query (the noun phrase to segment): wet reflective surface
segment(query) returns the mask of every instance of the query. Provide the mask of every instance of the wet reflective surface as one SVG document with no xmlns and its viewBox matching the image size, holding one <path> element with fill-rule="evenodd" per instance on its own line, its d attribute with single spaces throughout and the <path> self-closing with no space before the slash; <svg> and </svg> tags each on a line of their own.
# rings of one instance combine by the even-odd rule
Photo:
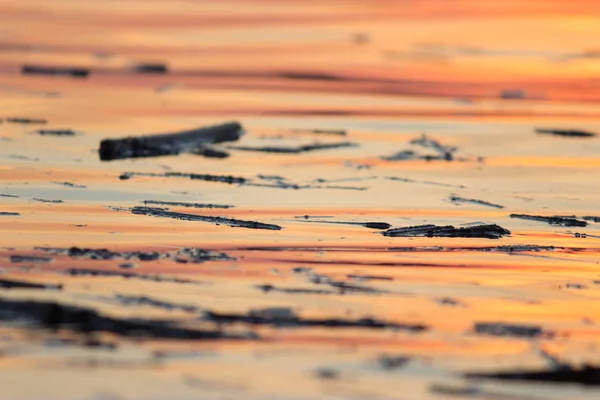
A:
<svg viewBox="0 0 600 400">
<path fill-rule="evenodd" d="M 1 333 L 0 392 L 4 398 L 121 399 L 203 398 L 296 399 L 430 399 L 447 398 L 522 399 L 597 398 L 598 386 L 538 381 L 471 378 L 469 374 L 529 371 L 561 371 L 599 365 L 600 228 L 598 179 L 600 139 L 536 133 L 536 128 L 600 132 L 600 56 L 598 44 L 600 4 L 592 1 L 513 2 L 509 1 L 262 1 L 0 1 L 0 264 Z M 231 154 L 223 159 L 186 155 L 101 162 L 97 152 L 100 140 L 183 130 L 237 120 L 247 131 L 240 141 L 215 146 Z M 494 223 L 512 233 L 499 239 L 449 237 L 391 237 L 363 223 L 387 223 L 394 228 L 430 224 L 460 228 Z M 281 230 L 248 229 L 132 213 L 132 207 L 166 208 L 172 212 L 281 225 Z M 256 152 L 243 148 L 290 147 L 348 142 L 353 146 L 294 153 Z M 85 69 L 86 76 L 21 73 L 24 66 Z M 190 179 L 187 173 L 245 178 L 245 184 Z M 573 221 L 511 218 L 511 214 L 567 217 Z M 139 72 L 139 64 L 165 65 L 166 72 Z M 39 135 L 39 130 L 72 130 L 74 135 Z M 201 203 L 204 208 L 143 202 Z"/>
</svg>

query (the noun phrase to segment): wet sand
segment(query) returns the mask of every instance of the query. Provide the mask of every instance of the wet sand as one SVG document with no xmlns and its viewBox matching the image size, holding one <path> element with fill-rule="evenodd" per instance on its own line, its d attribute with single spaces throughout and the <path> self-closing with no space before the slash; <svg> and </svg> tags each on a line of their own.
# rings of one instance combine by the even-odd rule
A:
<svg viewBox="0 0 600 400">
<path fill-rule="evenodd" d="M 0 268 L 0 397 L 15 399 L 399 399 L 597 399 L 600 332 L 600 218 L 598 182 L 600 138 L 538 133 L 537 128 L 600 133 L 600 60 L 598 44 L 600 5 L 590 1 L 513 2 L 509 1 L 320 1 L 290 2 L 231 0 L 216 2 L 183 0 L 73 1 L 0 1 Z M 184 153 L 175 156 L 99 161 L 100 140 L 187 130 L 237 120 L 246 132 L 240 140 L 213 146 L 230 157 L 219 159 Z M 452 235 L 463 236 L 481 224 L 494 224 L 510 232 L 492 240 L 485 237 L 437 237 L 429 227 L 422 236 L 396 236 L 383 227 L 399 228 L 424 225 L 453 226 Z M 340 143 L 351 145 L 293 153 L 252 151 Z M 23 67 L 78 69 L 72 74 L 23 73 Z M 281 230 L 232 227 L 230 219 L 259 222 Z M 235 177 L 233 183 L 190 178 L 190 174 Z M 139 71 L 142 64 L 164 66 L 151 71 Z M 71 131 L 67 134 L 39 134 L 39 130 Z M 548 373 L 534 380 L 529 371 Z M 554 217 L 547 221 L 517 216 Z"/>
</svg>

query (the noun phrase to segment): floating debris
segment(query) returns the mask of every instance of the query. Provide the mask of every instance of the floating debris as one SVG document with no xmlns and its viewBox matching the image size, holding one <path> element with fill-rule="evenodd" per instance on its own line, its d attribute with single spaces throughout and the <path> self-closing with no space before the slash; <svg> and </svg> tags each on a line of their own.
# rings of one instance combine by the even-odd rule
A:
<svg viewBox="0 0 600 400">
<path fill-rule="evenodd" d="M 563 383 L 564 384 L 577 384 L 595 386 L 600 386 L 600 367 L 589 365 L 585 365 L 578 368 L 568 366 L 554 369 L 522 369 L 514 371 L 475 373 L 466 373 L 465 377 L 471 379 L 491 379 L 513 381 L 524 381 L 545 382 L 555 384 Z"/>
<path fill-rule="evenodd" d="M 142 63 L 136 65 L 132 67 L 132 71 L 137 73 L 156 74 L 166 74 L 168 71 L 167 65 L 160 63 Z"/>
<path fill-rule="evenodd" d="M 56 204 L 63 203 L 63 200 L 49 199 L 33 198 L 32 200 L 34 201 L 46 203 L 52 203 Z"/>
<path fill-rule="evenodd" d="M 127 180 L 136 176 L 161 177 L 172 178 L 170 177 L 187 178 L 193 180 L 200 180 L 212 182 L 217 182 L 229 184 L 236 184 L 248 186 L 284 189 L 329 189 L 352 190 L 363 191 L 369 189 L 366 187 L 345 186 L 333 185 L 301 185 L 294 183 L 287 182 L 285 178 L 275 179 L 263 179 L 260 174 L 257 178 L 269 181 L 269 183 L 265 183 L 254 181 L 250 179 L 242 177 L 220 175 L 200 174 L 176 172 L 154 173 L 132 172 L 124 172 L 119 177 L 120 180 Z"/>
<path fill-rule="evenodd" d="M 177 262 L 184 263 L 199 263 L 207 261 L 228 261 L 236 260 L 225 253 L 210 251 L 198 248 L 183 248 L 173 252 L 160 253 L 158 252 L 141 252 L 137 251 L 131 252 L 116 252 L 105 249 L 96 249 L 72 247 L 70 248 L 53 248 L 37 247 L 33 250 L 43 251 L 49 254 L 58 255 L 66 255 L 72 258 L 84 258 L 94 260 L 105 260 L 122 259 L 127 260 L 150 261 L 161 259 L 171 259 Z"/>
<path fill-rule="evenodd" d="M 7 123 L 29 124 L 47 124 L 47 120 L 43 119 L 26 118 L 14 117 L 9 117 L 5 119 Z"/>
<path fill-rule="evenodd" d="M 149 306 L 158 308 L 162 308 L 171 311 L 175 310 L 182 311 L 192 313 L 201 311 L 198 307 L 190 305 L 182 305 L 155 299 L 147 296 L 133 296 L 118 294 L 113 298 L 120 303 L 127 306 Z"/>
<path fill-rule="evenodd" d="M 102 161 L 107 161 L 131 158 L 152 157 L 171 155 L 175 155 L 185 152 L 190 152 L 201 153 L 206 146 L 212 144 L 238 140 L 244 133 L 242 126 L 236 122 L 223 123 L 224 124 L 173 133 L 161 134 L 148 136 L 132 137 L 121 139 L 105 139 L 100 144 L 99 154 Z"/>
<path fill-rule="evenodd" d="M 391 292 L 370 287 L 351 284 L 344 282 L 336 281 L 332 281 L 326 280 L 328 281 L 320 282 L 331 286 L 340 290 L 340 294 L 352 293 L 373 294 L 390 294 Z"/>
<path fill-rule="evenodd" d="M 262 223 L 260 222 L 239 220 L 235 219 L 220 217 L 195 215 L 169 211 L 159 208 L 136 206 L 131 209 L 132 214 L 144 215 L 190 221 L 208 222 L 219 225 L 227 225 L 233 227 L 240 227 L 252 229 L 282 230 L 282 227 L 278 225 Z"/>
<path fill-rule="evenodd" d="M 13 263 L 47 263 L 52 262 L 53 259 L 49 257 L 30 256 L 22 255 L 11 255 L 9 260 Z"/>
<path fill-rule="evenodd" d="M 9 154 L 8 157 L 12 159 L 24 160 L 29 161 L 39 161 L 39 158 L 33 158 L 21 155 L 11 154 Z"/>
<path fill-rule="evenodd" d="M 379 157 L 383 160 L 388 161 L 400 161 L 416 159 L 420 158 L 420 156 L 417 156 L 416 152 L 415 152 L 411 150 L 404 150 L 393 154 L 389 156 L 385 156 Z"/>
<path fill-rule="evenodd" d="M 389 229 L 392 226 L 388 223 L 380 222 L 351 222 L 333 221 L 311 220 L 300 221 L 302 222 L 317 223 L 333 224 L 352 225 L 362 226 L 367 228 L 381 230 Z"/>
<path fill-rule="evenodd" d="M 256 317 L 269 318 L 276 318 L 292 320 L 297 318 L 292 308 L 286 307 L 267 307 L 269 308 L 254 309 L 250 310 L 249 314 Z"/>
<path fill-rule="evenodd" d="M 54 290 L 62 290 L 63 285 L 59 284 L 41 284 L 35 283 L 19 280 L 15 280 L 3 278 L 0 278 L 0 288 L 7 289 L 31 289 Z"/>
<path fill-rule="evenodd" d="M 467 227 L 456 228 L 453 226 L 438 226 L 429 224 L 424 225 L 396 228 L 390 229 L 382 233 L 384 236 L 395 237 L 452 237 L 475 238 L 479 238 L 498 239 L 504 236 L 512 234 L 511 232 L 495 224 L 482 225 Z"/>
<path fill-rule="evenodd" d="M 427 161 L 440 160 L 451 161 L 455 159 L 449 159 L 444 155 L 423 155 L 411 150 L 403 150 L 388 156 L 383 156 L 379 158 L 385 161 L 395 161 L 418 160 L 423 160 Z"/>
<path fill-rule="evenodd" d="M 413 252 L 460 252 L 464 251 L 485 252 L 501 252 L 508 253 L 533 252 L 563 250 L 566 248 L 551 246 L 527 245 L 505 245 L 501 246 L 470 247 L 429 246 L 413 247 L 415 246 L 399 247 L 392 247 L 387 249 L 390 251 Z"/>
<path fill-rule="evenodd" d="M 163 85 L 162 85 L 156 88 L 155 91 L 158 93 L 166 93 L 171 91 L 177 88 L 179 88 L 183 87 L 183 85 L 179 83 L 171 83 Z"/>
<path fill-rule="evenodd" d="M 587 286 L 583 284 L 575 283 L 567 283 L 565 286 L 565 288 L 573 289 L 577 289 L 579 290 L 583 289 L 587 289 Z"/>
<path fill-rule="evenodd" d="M 398 356 L 382 355 L 376 362 L 384 369 L 389 370 L 393 370 L 401 368 L 405 366 L 410 362 L 411 358 L 407 356 L 402 355 Z"/>
<path fill-rule="evenodd" d="M 541 327 L 533 325 L 510 324 L 504 323 L 475 323 L 473 330 L 475 333 L 484 334 L 495 336 L 507 336 L 525 338 L 533 338 L 545 335 L 553 336 L 553 333 L 546 333 Z"/>
<path fill-rule="evenodd" d="M 66 249 L 34 248 L 37 250 L 43 250 L 53 254 L 65 254 L 73 258 L 86 258 L 96 260 L 111 260 L 117 258 L 122 258 L 127 260 L 134 259 L 142 261 L 152 261 L 160 258 L 161 254 L 157 252 L 125 252 L 121 253 L 117 252 L 113 252 L 106 249 L 94 249 L 86 248 L 73 247 Z"/>
<path fill-rule="evenodd" d="M 113 317 L 103 315 L 92 309 L 49 301 L 19 300 L 14 299 L 0 298 L 0 318 L 14 320 L 23 319 L 41 328 L 58 329 L 85 334 L 97 332 L 106 332 L 125 337 L 129 336 L 162 339 L 198 340 L 221 339 L 256 339 L 256 335 L 239 335 L 226 333 L 221 330 L 206 330 L 183 327 L 179 327 L 174 321 L 153 319 L 132 319 Z"/>
<path fill-rule="evenodd" d="M 502 90 L 499 95 L 500 99 L 504 99 L 521 100 L 527 98 L 527 95 L 525 91 L 520 89 L 509 89 L 505 90 Z"/>
<path fill-rule="evenodd" d="M 137 176 L 160 177 L 174 177 L 187 178 L 193 180 L 200 180 L 212 182 L 218 182 L 230 184 L 242 184 L 247 182 L 247 178 L 221 175 L 200 174 L 176 172 L 154 173 L 124 172 L 120 175 L 118 179 L 125 180 L 129 179 L 132 177 Z"/>
<path fill-rule="evenodd" d="M 120 277 L 128 279 L 137 279 L 147 281 L 184 284 L 206 285 L 205 283 L 200 281 L 186 279 L 174 277 L 170 277 L 154 274 L 139 274 L 131 272 L 116 271 L 96 269 L 70 268 L 62 272 L 65 274 L 73 276 L 113 277 Z"/>
<path fill-rule="evenodd" d="M 0 216 L 20 216 L 21 214 L 17 212 L 0 212 Z"/>
<path fill-rule="evenodd" d="M 222 159 L 226 158 L 230 156 L 230 154 L 224 151 L 219 150 L 209 147 L 204 147 L 202 148 L 188 151 L 188 153 L 203 156 L 207 158 L 213 158 Z"/>
<path fill-rule="evenodd" d="M 598 134 L 590 132 L 578 130 L 558 129 L 536 129 L 537 134 L 547 134 L 566 137 L 594 137 Z"/>
<path fill-rule="evenodd" d="M 291 132 L 298 133 L 303 133 L 322 134 L 337 135 L 342 136 L 346 136 L 347 132 L 344 130 L 340 130 L 318 129 L 292 129 Z"/>
<path fill-rule="evenodd" d="M 443 305 L 456 306 L 462 306 L 463 304 L 459 301 L 449 297 L 444 297 L 434 300 L 439 304 Z"/>
<path fill-rule="evenodd" d="M 463 185 L 456 185 L 437 182 L 431 181 L 422 181 L 399 177 L 385 177 L 384 179 L 409 183 L 418 183 L 432 185 L 437 186 L 450 187 L 463 189 L 467 187 Z"/>
<path fill-rule="evenodd" d="M 146 200 L 142 202 L 145 204 L 161 205 L 170 206 L 176 206 L 190 208 L 194 208 L 227 209 L 232 208 L 235 206 L 228 205 L 208 204 L 194 203 L 176 202 L 166 201 L 150 200 Z"/>
<path fill-rule="evenodd" d="M 47 130 L 37 130 L 36 133 L 43 136 L 47 135 L 56 136 L 75 136 L 76 134 L 77 133 L 72 130 L 65 129 L 59 130 L 51 130 L 45 129 Z"/>
<path fill-rule="evenodd" d="M 54 181 L 50 183 L 53 183 L 59 185 L 60 185 L 73 188 L 87 188 L 87 186 L 81 185 L 76 184 L 68 182 L 58 182 Z"/>
<path fill-rule="evenodd" d="M 24 75 L 32 74 L 35 75 L 68 76 L 78 78 L 87 78 L 90 73 L 90 70 L 85 68 L 56 67 L 37 66 L 28 65 L 23 65 L 20 72 Z"/>
<path fill-rule="evenodd" d="M 600 216 L 585 216 L 581 217 L 583 220 L 590 221 L 597 223 L 599 223 L 600 221 Z"/>
<path fill-rule="evenodd" d="M 394 280 L 394 277 L 390 276 L 385 276 L 365 275 L 349 274 L 346 276 L 350 279 L 354 279 L 363 281 L 374 280 L 379 280 L 390 281 Z"/>
<path fill-rule="evenodd" d="M 438 153 L 442 158 L 448 161 L 453 161 L 453 155 L 457 150 L 457 148 L 452 146 L 443 145 L 437 141 L 428 137 L 424 133 L 423 135 L 419 138 L 411 140 L 410 143 L 414 145 L 418 145 L 423 147 L 432 149 Z"/>
<path fill-rule="evenodd" d="M 176 262 L 181 263 L 203 263 L 207 261 L 235 261 L 236 259 L 226 254 L 227 253 L 208 251 L 203 249 L 197 248 L 182 248 L 176 252 L 173 256 Z"/>
<path fill-rule="evenodd" d="M 341 294 L 340 291 L 327 290 L 323 289 L 297 288 L 284 288 L 273 286 L 275 285 L 267 284 L 265 285 L 261 285 L 255 286 L 259 289 L 266 293 L 275 292 L 279 293 L 292 294 L 298 294 L 321 295 L 337 295 Z"/>
<path fill-rule="evenodd" d="M 297 154 L 316 150 L 337 149 L 337 148 L 354 147 L 358 144 L 351 142 L 343 142 L 341 143 L 337 143 L 321 144 L 317 143 L 313 144 L 294 147 L 265 146 L 263 147 L 237 146 L 229 146 L 226 148 L 234 150 L 251 151 L 273 153 L 282 153 Z"/>
<path fill-rule="evenodd" d="M 349 319 L 333 318 L 329 319 L 309 318 L 302 318 L 294 314 L 282 316 L 272 315 L 263 315 L 251 312 L 247 314 L 229 314 L 209 311 L 205 313 L 205 319 L 211 321 L 221 324 L 225 324 L 242 323 L 252 325 L 261 325 L 279 327 L 316 327 L 339 328 L 354 328 L 403 330 L 411 332 L 422 332 L 428 329 L 426 326 L 421 324 L 402 324 L 378 320 L 370 318 L 365 318 L 353 320 Z"/>
<path fill-rule="evenodd" d="M 551 217 L 543 216 L 539 216 L 523 214 L 510 214 L 510 218 L 514 218 L 518 219 L 529 220 L 547 223 L 551 225 L 558 225 L 566 227 L 584 227 L 588 225 L 585 221 L 578 220 L 573 216 L 564 217 L 562 216 L 549 216 Z"/>
<path fill-rule="evenodd" d="M 505 208 L 504 207 L 504 206 L 492 203 L 485 201 L 474 199 L 463 198 L 458 196 L 453 195 L 449 197 L 449 200 L 454 203 L 469 203 L 474 204 L 491 207 L 501 209 Z"/>
<path fill-rule="evenodd" d="M 91 269 L 74 268 L 70 268 L 62 272 L 65 274 L 73 276 L 94 276 L 115 277 L 132 278 L 136 278 L 142 276 L 138 274 L 118 271 Z"/>
<path fill-rule="evenodd" d="M 319 379 L 332 380 L 339 378 L 339 371 L 329 368 L 321 368 L 317 369 L 315 374 Z"/>
</svg>

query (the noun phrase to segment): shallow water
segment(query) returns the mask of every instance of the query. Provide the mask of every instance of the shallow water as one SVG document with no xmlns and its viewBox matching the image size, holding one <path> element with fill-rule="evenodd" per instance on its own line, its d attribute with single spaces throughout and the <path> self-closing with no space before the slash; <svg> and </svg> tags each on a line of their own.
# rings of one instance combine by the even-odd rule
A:
<svg viewBox="0 0 600 400">
<path fill-rule="evenodd" d="M 571 366 L 600 363 L 597 346 L 600 335 L 600 228 L 591 220 L 586 227 L 568 227 L 508 217 L 512 214 L 599 216 L 600 139 L 537 134 L 535 128 L 576 129 L 600 133 L 600 58 L 598 44 L 600 4 L 592 1 L 394 1 L 303 1 L 236 0 L 18 1 L 0 0 L 0 118 L 45 118 L 47 125 L 0 123 L 0 195 L 0 212 L 21 214 L 0 216 L 2 279 L 63 285 L 62 291 L 0 287 L 2 305 L 0 394 L 7 399 L 188 399 L 192 398 L 305 399 L 430 399 L 444 398 L 519 399 L 597 398 L 598 388 L 574 384 L 466 379 L 464 373 L 554 368 L 548 354 Z M 279 154 L 232 150 L 229 159 L 213 159 L 192 155 L 100 162 L 97 151 L 101 139 L 180 130 L 237 119 L 248 133 L 238 142 L 219 146 L 294 146 L 318 143 L 352 142 L 356 146 L 293 154 Z M 238 335 L 236 339 L 180 340 L 101 332 L 92 335 L 113 347 L 83 345 L 88 333 L 77 332 L 72 323 L 48 330 L 8 313 L 8 301 L 35 300 L 82 307 L 107 317 L 169 320 L 179 327 Z M 385 222 L 397 227 L 427 224 L 465 226 L 476 223 L 498 224 L 512 234 L 497 240 L 472 238 L 388 237 L 364 226 L 326 222 Z M 228 209 L 169 207 L 171 211 L 280 224 L 282 230 L 257 230 L 131 214 L 130 209 L 146 200 L 231 205 Z M 201 320 L 205 312 L 240 314 L 271 307 L 293 309 L 296 323 L 275 327 L 245 320 L 231 324 Z M 69 248 L 73 246 L 122 252 L 159 252 L 162 258 L 152 261 L 75 257 L 35 248 Z M 428 156 L 437 152 L 408 143 L 424 135 L 456 149 L 453 161 L 416 159 L 395 161 L 381 159 L 407 149 Z M 534 338 L 490 335 L 474 332 L 476 323 L 532 324 L 545 332 Z M 125 172 L 161 174 L 168 171 L 245 177 L 255 186 L 165 177 L 140 176 L 118 179 Z M 398 328 L 298 326 L 300 321 L 337 319 L 356 322 L 365 317 L 392 325 L 424 325 L 424 332 Z M 88 78 L 20 74 L 22 65 L 90 68 Z M 188 246 L 227 254 L 231 258 L 197 263 L 176 262 L 178 250 Z M 142 62 L 167 64 L 167 74 L 135 74 L 130 67 Z M 73 129 L 76 136 L 39 136 L 36 129 Z M 452 195 L 497 204 L 504 208 L 449 201 Z M 295 132 L 299 129 L 344 130 L 347 136 Z M 134 276 L 88 276 L 85 271 L 123 272 Z M 14 254 L 52 258 L 11 262 Z M 155 302 L 123 302 L 124 296 L 143 296 Z M 410 357 L 393 368 L 383 357 Z M 279 176 L 298 188 L 284 188 L 269 176 Z M 508 251 L 504 246 L 549 246 Z"/>
</svg>

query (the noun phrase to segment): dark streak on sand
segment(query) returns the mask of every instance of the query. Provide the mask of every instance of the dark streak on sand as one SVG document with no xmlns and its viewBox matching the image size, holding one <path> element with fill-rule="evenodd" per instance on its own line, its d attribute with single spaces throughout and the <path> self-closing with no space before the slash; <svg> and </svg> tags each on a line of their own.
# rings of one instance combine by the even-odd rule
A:
<svg viewBox="0 0 600 400">
<path fill-rule="evenodd" d="M 130 210 L 134 214 L 143 215 L 166 218 L 176 219 L 180 220 L 206 222 L 221 225 L 227 225 L 233 227 L 239 227 L 253 229 L 280 230 L 283 228 L 279 225 L 269 224 L 253 221 L 247 221 L 221 217 L 195 215 L 169 211 L 159 208 L 135 206 Z"/>
<path fill-rule="evenodd" d="M 510 214 L 510 218 L 514 218 L 519 219 L 536 221 L 541 222 L 545 222 L 551 225 L 558 225 L 566 227 L 584 227 L 588 225 L 585 221 L 578 220 L 574 217 L 552 216 L 539 216 L 523 214 Z"/>
<path fill-rule="evenodd" d="M 511 232 L 495 224 L 481 225 L 477 226 L 456 228 L 453 226 L 439 226 L 428 224 L 430 225 L 424 225 L 396 228 L 390 229 L 381 233 L 385 236 L 394 237 L 448 237 L 479 238 L 498 239 L 504 236 L 512 234 Z"/>
<path fill-rule="evenodd" d="M 20 216 L 21 214 L 17 212 L 0 212 L 0 216 Z"/>
</svg>

